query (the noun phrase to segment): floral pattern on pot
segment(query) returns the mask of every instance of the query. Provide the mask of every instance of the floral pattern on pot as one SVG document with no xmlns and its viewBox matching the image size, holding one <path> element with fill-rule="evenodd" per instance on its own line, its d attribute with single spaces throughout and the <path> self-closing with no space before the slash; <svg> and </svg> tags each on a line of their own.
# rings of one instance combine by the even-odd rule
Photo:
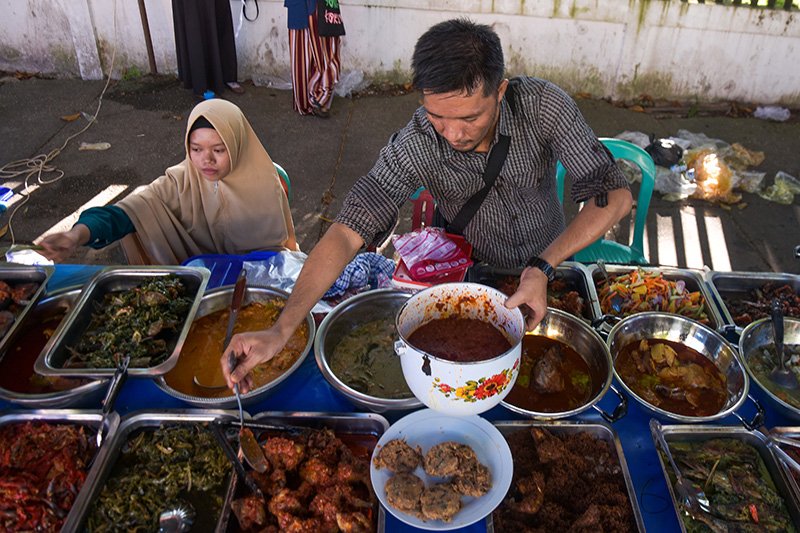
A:
<svg viewBox="0 0 800 533">
<path fill-rule="evenodd" d="M 521 359 L 517 359 L 512 369 L 505 369 L 489 378 L 482 377 L 477 380 L 468 380 L 464 386 L 456 387 L 441 382 L 440 378 L 434 378 L 433 387 L 443 394 L 447 399 L 454 395 L 455 399 L 462 400 L 469 403 L 473 403 L 493 396 L 502 393 L 511 381 L 513 374 L 517 369 Z"/>
</svg>

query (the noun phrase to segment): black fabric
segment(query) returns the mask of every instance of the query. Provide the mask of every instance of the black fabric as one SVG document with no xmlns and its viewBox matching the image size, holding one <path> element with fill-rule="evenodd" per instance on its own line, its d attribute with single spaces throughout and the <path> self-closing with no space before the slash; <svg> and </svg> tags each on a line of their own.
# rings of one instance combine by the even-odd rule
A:
<svg viewBox="0 0 800 533">
<path fill-rule="evenodd" d="M 446 232 L 457 235 L 461 235 L 478 210 L 493 186 L 502 168 L 509 150 L 511 140 L 509 136 L 500 134 L 497 142 L 491 149 L 482 178 L 485 184 L 483 188 L 470 197 L 451 222 L 445 225 Z M 514 95 L 514 88 L 516 81 L 512 79 L 509 83 L 504 97 L 508 103 L 512 113 L 516 115 L 516 103 Z M 435 210 L 433 223 L 435 227 L 437 222 L 444 222 L 444 218 L 439 211 Z"/>
<path fill-rule="evenodd" d="M 202 95 L 207 89 L 220 93 L 225 89 L 225 82 L 237 82 L 237 61 L 232 17 L 229 0 L 172 0 L 173 16 L 179 79 L 183 82 L 184 87 L 191 89 L 195 95 Z"/>
<path fill-rule="evenodd" d="M 650 139 L 650 144 L 644 149 L 652 158 L 655 164 L 663 167 L 668 168 L 680 162 L 683 155 L 683 150 L 680 146 L 676 144 L 670 139 L 656 139 L 655 135 L 651 134 Z"/>
<path fill-rule="evenodd" d="M 198 129 L 204 128 L 215 129 L 214 126 L 204 117 L 202 116 L 197 118 L 190 128 L 190 133 Z"/>
<path fill-rule="evenodd" d="M 317 0 L 317 12 L 318 32 L 320 36 L 327 37 L 345 36 L 345 30 L 341 14 L 338 0 Z"/>
</svg>

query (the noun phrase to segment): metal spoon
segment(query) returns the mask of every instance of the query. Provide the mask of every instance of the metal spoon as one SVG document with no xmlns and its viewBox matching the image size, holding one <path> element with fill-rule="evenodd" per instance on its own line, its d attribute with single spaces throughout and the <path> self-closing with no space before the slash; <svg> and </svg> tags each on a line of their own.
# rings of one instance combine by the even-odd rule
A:
<svg viewBox="0 0 800 533">
<path fill-rule="evenodd" d="M 222 390 L 227 388 L 227 384 L 217 385 L 210 385 L 201 383 L 198 379 L 196 375 L 193 378 L 194 384 L 202 388 L 210 390 Z"/>
<path fill-rule="evenodd" d="M 166 510 L 161 513 L 159 517 L 159 533 L 184 533 L 190 530 L 196 515 L 194 508 L 190 505 L 186 504 L 182 504 L 170 509 Z"/>
<path fill-rule="evenodd" d="M 255 470 L 261 473 L 266 472 L 268 465 L 266 458 L 255 436 L 250 428 L 244 426 L 243 410 L 241 400 L 241 396 L 238 383 L 235 383 L 233 389 L 238 405 L 240 426 L 239 437 L 239 442 L 242 453 L 247 463 Z M 237 357 L 232 351 L 228 361 L 231 372 L 235 369 L 237 362 Z"/>
<path fill-rule="evenodd" d="M 710 508 L 709 501 L 704 492 L 696 487 L 688 480 L 684 478 L 674 459 L 663 435 L 661 424 L 655 419 L 650 420 L 651 432 L 657 440 L 664 454 L 670 463 L 675 476 L 676 480 L 673 486 L 680 502 L 690 514 L 699 512 L 706 513 L 710 513 Z"/>
<path fill-rule="evenodd" d="M 786 367 L 786 361 L 784 355 L 784 324 L 782 308 L 780 302 L 777 298 L 773 300 L 770 309 L 771 313 L 774 341 L 779 365 L 769 374 L 769 379 L 779 386 L 786 389 L 793 390 L 800 388 L 800 385 L 794 372 Z"/>
</svg>

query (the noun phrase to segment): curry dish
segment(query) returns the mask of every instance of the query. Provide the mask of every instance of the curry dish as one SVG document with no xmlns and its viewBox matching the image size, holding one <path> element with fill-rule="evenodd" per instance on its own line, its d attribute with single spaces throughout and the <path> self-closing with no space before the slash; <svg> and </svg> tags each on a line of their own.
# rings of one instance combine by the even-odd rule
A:
<svg viewBox="0 0 800 533">
<path fill-rule="evenodd" d="M 224 379 L 220 365 L 220 358 L 223 352 L 223 343 L 229 315 L 229 309 L 225 308 L 202 317 L 194 321 L 188 334 L 176 366 L 164 376 L 167 385 L 177 391 L 191 396 L 212 398 L 231 396 L 231 391 L 227 388 L 219 390 L 198 387 L 192 379 L 196 376 L 201 383 L 209 385 L 223 385 Z M 308 324 L 304 321 L 295 331 L 286 345 L 273 359 L 256 367 L 252 372 L 254 389 L 265 385 L 282 375 L 297 361 L 305 349 L 308 339 Z M 250 303 L 239 311 L 235 326 L 234 333 L 263 330 L 272 326 L 276 321 L 286 302 L 281 297 L 265 301 Z"/>
</svg>

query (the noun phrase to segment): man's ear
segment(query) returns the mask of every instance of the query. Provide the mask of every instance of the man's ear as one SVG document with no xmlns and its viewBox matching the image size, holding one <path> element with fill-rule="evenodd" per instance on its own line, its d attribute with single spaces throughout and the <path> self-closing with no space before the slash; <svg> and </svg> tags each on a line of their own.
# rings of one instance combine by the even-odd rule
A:
<svg viewBox="0 0 800 533">
<path fill-rule="evenodd" d="M 504 78 L 499 86 L 498 90 L 497 103 L 501 102 L 507 89 L 509 82 L 509 81 L 506 77 L 505 80 Z"/>
</svg>

